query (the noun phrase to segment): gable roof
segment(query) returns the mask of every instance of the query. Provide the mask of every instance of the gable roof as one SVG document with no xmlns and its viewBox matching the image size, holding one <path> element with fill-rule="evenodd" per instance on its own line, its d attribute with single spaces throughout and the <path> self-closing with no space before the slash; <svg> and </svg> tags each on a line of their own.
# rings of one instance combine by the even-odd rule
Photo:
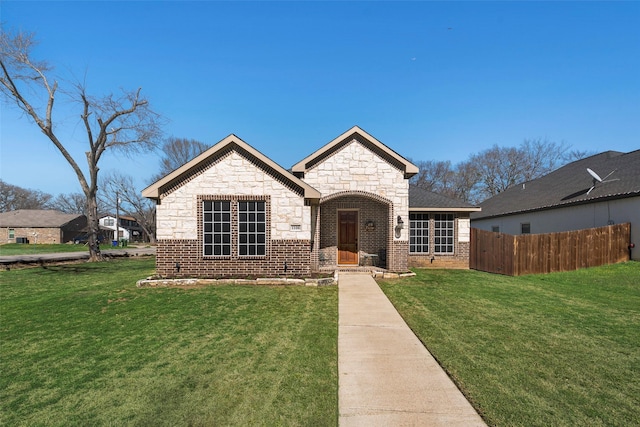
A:
<svg viewBox="0 0 640 427">
<path fill-rule="evenodd" d="M 405 178 L 409 178 L 418 173 L 418 167 L 414 165 L 406 159 L 366 132 L 356 125 L 299 162 L 294 165 L 291 169 L 293 173 L 304 173 L 326 158 L 340 149 L 354 139 L 358 140 L 363 145 L 399 169 L 405 174 Z"/>
<path fill-rule="evenodd" d="M 41 228 L 58 228 L 62 227 L 76 219 L 85 215 L 79 214 L 69 214 L 55 210 L 33 210 L 24 209 L 0 213 L 0 227 L 18 227 Z"/>
<path fill-rule="evenodd" d="M 451 198 L 435 193 L 411 184 L 409 187 L 409 211 L 441 211 L 476 212 L 482 209 L 461 200 Z"/>
<path fill-rule="evenodd" d="M 159 199 L 161 194 L 177 185 L 181 185 L 192 176 L 202 170 L 207 168 L 210 164 L 221 156 L 231 151 L 237 152 L 273 177 L 302 195 L 305 199 L 320 200 L 320 193 L 308 184 L 302 181 L 235 135 L 231 134 L 192 160 L 149 186 L 142 191 L 142 196 L 153 199 Z"/>
<path fill-rule="evenodd" d="M 540 178 L 514 186 L 481 203 L 482 213 L 472 214 L 472 219 L 477 219 L 563 207 L 573 205 L 597 202 L 611 199 L 640 196 L 640 149 L 629 153 L 609 151 L 570 163 Z M 587 168 L 593 171 L 606 182 L 601 183 L 591 176 Z M 595 187 L 589 192 L 591 186 Z"/>
</svg>

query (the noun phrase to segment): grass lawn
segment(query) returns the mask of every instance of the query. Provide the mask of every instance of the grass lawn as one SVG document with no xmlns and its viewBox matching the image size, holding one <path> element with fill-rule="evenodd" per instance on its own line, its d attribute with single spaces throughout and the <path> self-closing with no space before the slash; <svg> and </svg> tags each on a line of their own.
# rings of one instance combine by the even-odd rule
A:
<svg viewBox="0 0 640 427">
<path fill-rule="evenodd" d="M 0 245 L 0 256 L 23 255 L 50 253 L 81 252 L 88 252 L 89 250 L 88 246 L 83 244 L 22 244 L 11 243 Z M 121 247 L 113 247 L 107 243 L 100 245 L 101 250 L 111 250 L 124 249 Z"/>
<path fill-rule="evenodd" d="M 491 426 L 640 426 L 640 262 L 620 264 L 565 273 L 516 277 L 509 277 L 473 271 L 416 270 L 416 277 L 380 283 L 381 287 L 410 326 L 468 397 Z"/>
<path fill-rule="evenodd" d="M 337 424 L 337 287 L 216 286 L 187 289 L 137 289 L 134 281 L 154 273 L 154 259 L 122 260 L 0 272 L 0 367 L 0 425 L 49 426 L 125 425 L 152 426 L 203 425 L 277 425 L 324 426 Z"/>
</svg>

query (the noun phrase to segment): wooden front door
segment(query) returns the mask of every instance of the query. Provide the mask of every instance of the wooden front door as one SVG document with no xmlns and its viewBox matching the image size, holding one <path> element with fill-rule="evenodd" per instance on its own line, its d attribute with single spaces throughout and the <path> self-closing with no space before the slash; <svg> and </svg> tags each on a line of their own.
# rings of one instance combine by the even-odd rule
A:
<svg viewBox="0 0 640 427">
<path fill-rule="evenodd" d="M 348 264 L 357 265 L 358 263 L 358 211 L 338 211 L 338 264 Z"/>
</svg>

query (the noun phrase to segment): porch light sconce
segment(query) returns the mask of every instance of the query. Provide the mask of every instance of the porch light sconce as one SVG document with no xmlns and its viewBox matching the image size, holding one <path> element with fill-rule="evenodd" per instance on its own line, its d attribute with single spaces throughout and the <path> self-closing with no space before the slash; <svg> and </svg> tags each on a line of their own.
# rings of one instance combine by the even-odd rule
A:
<svg viewBox="0 0 640 427">
<path fill-rule="evenodd" d="M 397 220 L 397 224 L 395 228 L 395 234 L 396 238 L 399 238 L 401 235 L 401 231 L 404 227 L 404 223 L 400 215 L 398 215 Z"/>
</svg>

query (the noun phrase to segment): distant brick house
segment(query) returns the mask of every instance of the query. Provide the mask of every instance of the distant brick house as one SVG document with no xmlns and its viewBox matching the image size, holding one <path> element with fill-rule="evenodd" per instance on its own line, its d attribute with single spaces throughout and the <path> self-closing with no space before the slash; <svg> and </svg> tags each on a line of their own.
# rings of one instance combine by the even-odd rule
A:
<svg viewBox="0 0 640 427">
<path fill-rule="evenodd" d="M 469 212 L 476 208 L 422 191 L 413 191 L 418 197 L 414 206 L 410 202 L 409 179 L 419 171 L 417 167 L 366 132 L 355 126 L 293 166 L 289 172 L 234 135 L 230 135 L 190 162 L 143 190 L 143 195 L 157 202 L 157 274 L 167 277 L 193 276 L 214 277 L 249 275 L 277 276 L 281 275 L 304 276 L 318 270 L 354 267 L 367 263 L 396 272 L 405 272 L 412 265 L 435 265 L 468 268 Z"/>
<path fill-rule="evenodd" d="M 0 236 L 4 236 L 4 243 L 26 243 L 53 244 L 70 242 L 85 230 L 87 225 L 87 219 L 85 215 L 69 214 L 54 210 L 16 210 L 14 211 L 0 213 Z"/>
</svg>

